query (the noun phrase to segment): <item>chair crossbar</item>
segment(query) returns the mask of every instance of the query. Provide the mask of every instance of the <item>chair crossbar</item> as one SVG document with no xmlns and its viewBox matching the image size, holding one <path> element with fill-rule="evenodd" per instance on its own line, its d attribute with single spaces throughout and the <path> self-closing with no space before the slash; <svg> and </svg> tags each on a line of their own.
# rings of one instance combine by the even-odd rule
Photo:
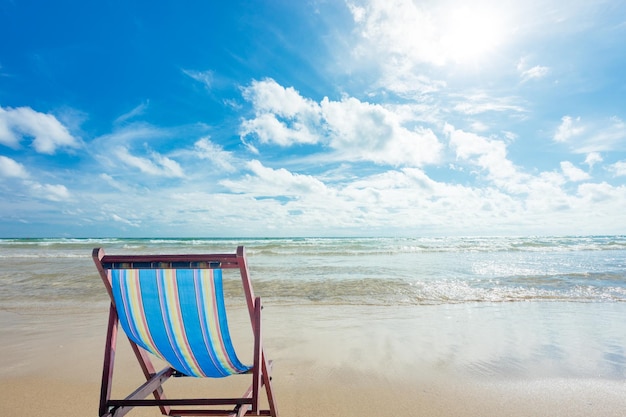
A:
<svg viewBox="0 0 626 417">
<path fill-rule="evenodd" d="M 163 268 L 162 264 L 169 265 L 173 268 L 225 268 L 227 269 L 240 268 L 240 259 L 234 254 L 222 254 L 216 255 L 196 254 L 174 255 L 104 255 L 100 261 L 104 268 L 108 269 L 111 268 Z"/>
<path fill-rule="evenodd" d="M 114 407 L 121 406 L 143 407 L 150 406 L 212 406 L 233 405 L 237 405 L 241 406 L 246 404 L 251 405 L 254 401 L 250 398 L 221 398 L 217 399 L 205 398 L 191 398 L 187 399 L 160 399 L 162 400 L 148 399 L 120 400 L 109 400 L 107 404 Z"/>
<path fill-rule="evenodd" d="M 170 262 L 166 261 L 142 262 L 133 261 L 131 262 L 107 262 L 102 264 L 105 269 L 221 269 L 224 267 L 220 261 L 182 261 Z"/>
<path fill-rule="evenodd" d="M 269 410 L 258 410 L 257 412 L 247 411 L 246 413 L 242 413 L 237 410 L 200 410 L 178 409 L 170 409 L 170 415 L 179 417 L 186 416 L 237 416 L 241 415 L 243 416 L 248 414 L 258 416 L 273 416 Z"/>
</svg>

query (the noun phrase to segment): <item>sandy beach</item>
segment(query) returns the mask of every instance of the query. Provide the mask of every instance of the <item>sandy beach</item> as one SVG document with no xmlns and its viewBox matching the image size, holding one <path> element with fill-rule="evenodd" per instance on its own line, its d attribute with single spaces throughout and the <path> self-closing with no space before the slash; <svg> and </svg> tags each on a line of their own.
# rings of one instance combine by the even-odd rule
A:
<svg viewBox="0 0 626 417">
<path fill-rule="evenodd" d="M 275 362 L 274 381 L 279 407 L 282 416 L 477 416 L 621 416 L 626 406 L 626 382 L 623 378 L 625 335 L 616 333 L 610 322 L 626 311 L 622 304 L 562 304 L 533 302 L 399 307 L 329 306 L 266 306 L 264 317 L 266 351 Z M 0 311 L 0 415 L 49 416 L 77 416 L 97 415 L 98 400 L 107 305 L 103 303 L 15 306 Z M 125 393 L 142 379 L 125 339 L 120 338 L 114 393 Z M 223 386 L 224 381 L 202 381 L 177 378 L 170 391 L 184 390 L 194 396 L 226 387 L 239 394 L 243 381 L 237 376 Z M 243 359 L 249 342 L 247 332 L 244 311 L 235 309 L 230 323 L 236 345 Z M 606 315 L 606 328 L 586 328 L 598 314 Z M 159 416 L 157 410 L 134 410 L 130 416 Z M 552 317 L 550 322 L 542 322 L 541 317 Z"/>
</svg>

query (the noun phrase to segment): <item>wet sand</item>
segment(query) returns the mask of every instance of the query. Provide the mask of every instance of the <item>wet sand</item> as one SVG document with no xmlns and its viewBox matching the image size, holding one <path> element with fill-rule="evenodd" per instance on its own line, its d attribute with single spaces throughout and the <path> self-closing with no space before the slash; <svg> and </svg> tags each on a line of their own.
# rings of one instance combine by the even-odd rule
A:
<svg viewBox="0 0 626 417">
<path fill-rule="evenodd" d="M 391 307 L 363 306 L 267 306 L 264 310 L 266 354 L 275 361 L 274 381 L 279 410 L 282 416 L 514 416 L 621 416 L 626 408 L 626 336 L 623 323 L 626 306 L 619 304 L 533 303 L 472 303 L 452 305 Z M 15 305 L 1 307 L 0 319 L 0 415 L 49 416 L 97 416 L 99 390 L 107 311 L 105 302 L 86 305 L 68 304 Z M 141 381 L 140 372 L 124 339 L 120 338 L 114 394 L 126 393 Z M 239 394 L 246 381 L 236 377 L 226 380 L 202 381 L 199 388 L 192 388 L 193 379 L 176 379 L 170 392 L 180 390 L 199 397 L 203 392 L 233 389 L 230 394 Z M 245 362 L 250 341 L 247 330 L 244 311 L 235 309 L 230 322 L 236 347 Z M 131 411 L 130 416 L 157 416 L 158 410 Z"/>
</svg>

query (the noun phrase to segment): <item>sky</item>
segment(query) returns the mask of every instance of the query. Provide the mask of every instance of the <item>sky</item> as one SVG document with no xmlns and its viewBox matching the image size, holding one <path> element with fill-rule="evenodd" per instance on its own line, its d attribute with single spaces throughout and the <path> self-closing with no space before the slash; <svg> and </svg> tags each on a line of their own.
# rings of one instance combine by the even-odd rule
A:
<svg viewBox="0 0 626 417">
<path fill-rule="evenodd" d="M 597 0 L 332 0 L 202 1 L 128 0 L 86 1 L 0 0 L 0 237 L 203 237 L 601 235 L 626 233 L 626 2 Z"/>
</svg>

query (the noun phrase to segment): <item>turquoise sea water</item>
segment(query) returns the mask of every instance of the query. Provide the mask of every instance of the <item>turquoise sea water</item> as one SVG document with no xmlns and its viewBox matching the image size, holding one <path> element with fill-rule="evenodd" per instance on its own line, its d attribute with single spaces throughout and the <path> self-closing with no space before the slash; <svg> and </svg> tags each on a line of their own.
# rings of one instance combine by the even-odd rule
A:
<svg viewBox="0 0 626 417">
<path fill-rule="evenodd" d="M 257 292 L 270 302 L 279 304 L 416 305 L 527 301 L 534 300 L 585 303 L 626 301 L 626 236 L 592 236 L 586 237 L 382 238 L 176 239 L 0 239 L 0 304 L 45 301 L 89 301 L 103 299 L 102 286 L 91 260 L 91 250 L 95 247 L 104 247 L 107 253 L 124 254 L 137 253 L 232 253 L 239 244 L 246 247 L 251 273 Z"/>
<path fill-rule="evenodd" d="M 285 369 L 312 362 L 318 368 L 351 366 L 368 367 L 384 376 L 449 375 L 456 379 L 463 375 L 490 381 L 512 378 L 520 379 L 581 378 L 597 381 L 624 381 L 626 371 L 626 236 L 594 236 L 590 237 L 381 238 L 215 239 L 0 239 L 0 339 L 5 341 L 5 370 L 25 366 L 38 356 L 36 350 L 57 346 L 44 337 L 72 317 L 71 329 L 79 338 L 100 336 L 106 323 L 107 296 L 90 256 L 94 247 L 103 247 L 109 254 L 170 253 L 234 253 L 238 245 L 245 245 L 255 292 L 264 298 L 264 319 L 268 348 Z M 234 302 L 240 291 L 239 280 L 231 275 L 225 282 L 227 294 Z"/>
</svg>

